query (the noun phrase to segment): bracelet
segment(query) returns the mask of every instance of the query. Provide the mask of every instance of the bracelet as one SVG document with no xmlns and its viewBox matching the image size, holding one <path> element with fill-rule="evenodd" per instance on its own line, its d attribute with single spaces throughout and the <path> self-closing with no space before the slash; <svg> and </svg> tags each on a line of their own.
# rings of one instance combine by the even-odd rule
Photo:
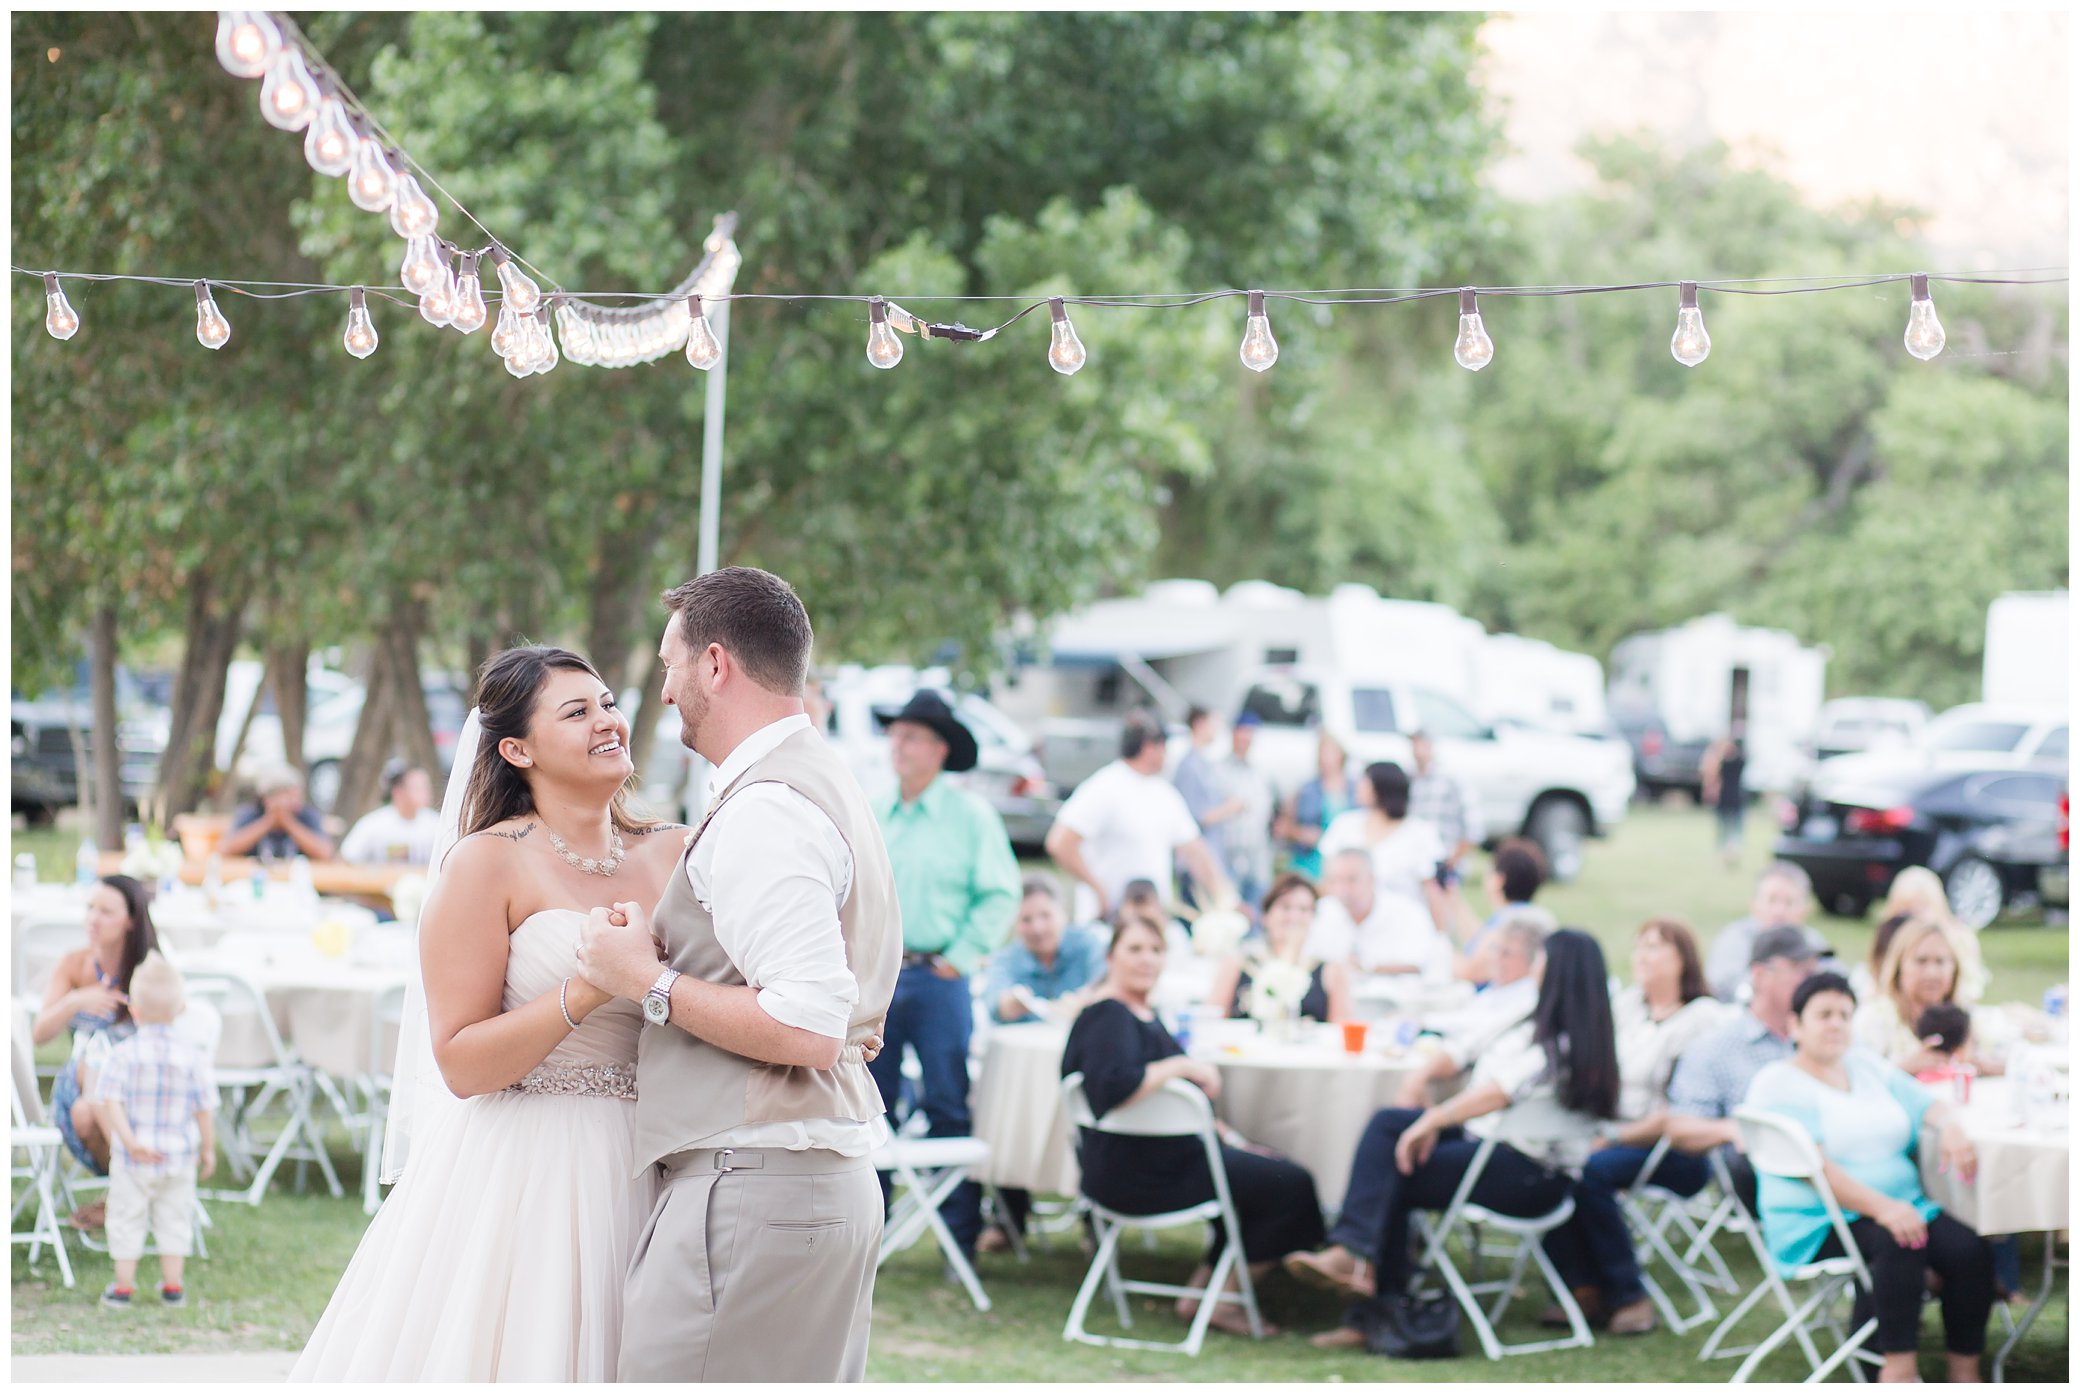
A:
<svg viewBox="0 0 2080 1394">
<path fill-rule="evenodd" d="M 567 994 L 570 978 L 566 977 L 561 983 L 559 989 L 559 1007 L 566 1022 L 572 1031 L 579 1029 L 579 1023 L 572 1018 L 567 1008 Z"/>
</svg>

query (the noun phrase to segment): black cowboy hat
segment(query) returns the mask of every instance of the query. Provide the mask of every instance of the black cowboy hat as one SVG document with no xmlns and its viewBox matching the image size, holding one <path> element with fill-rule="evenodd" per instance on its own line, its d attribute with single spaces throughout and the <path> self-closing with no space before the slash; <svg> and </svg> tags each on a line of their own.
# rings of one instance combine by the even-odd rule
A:
<svg viewBox="0 0 2080 1394">
<path fill-rule="evenodd" d="M 930 689 L 918 690 L 900 710 L 877 709 L 875 714 L 884 726 L 897 721 L 905 721 L 925 726 L 939 736 L 949 747 L 943 769 L 949 773 L 958 773 L 974 769 L 979 759 L 978 744 L 970 729 L 959 720 L 940 694 Z"/>
</svg>

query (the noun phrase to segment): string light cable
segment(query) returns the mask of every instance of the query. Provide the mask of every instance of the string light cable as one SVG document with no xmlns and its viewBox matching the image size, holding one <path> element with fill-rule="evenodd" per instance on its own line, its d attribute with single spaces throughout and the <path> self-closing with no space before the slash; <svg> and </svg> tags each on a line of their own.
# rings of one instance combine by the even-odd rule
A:
<svg viewBox="0 0 2080 1394">
<path fill-rule="evenodd" d="M 500 305 L 491 344 L 512 371 L 516 352 L 530 365 L 557 353 L 544 317 L 554 317 L 565 355 L 577 362 L 625 367 L 683 349 L 690 364 L 705 370 L 719 362 L 722 348 L 706 316 L 709 306 L 745 301 L 866 305 L 869 316 L 868 358 L 877 368 L 894 369 L 904 356 L 898 333 L 927 341 L 986 343 L 1044 308 L 1050 312 L 1049 365 L 1067 376 L 1082 368 L 1089 357 L 1068 316 L 1069 307 L 1115 310 L 1178 310 L 1240 298 L 1248 302 L 1242 349 L 1244 366 L 1265 372 L 1278 358 L 1266 308 L 1272 301 L 1324 307 L 1401 305 L 1457 296 L 1460 312 L 1454 359 L 1473 372 L 1491 363 L 1496 350 L 1479 309 L 1479 300 L 1678 291 L 1677 326 L 1670 353 L 1689 368 L 1702 364 L 1712 345 L 1698 304 L 1700 293 L 1765 296 L 1827 293 L 1908 283 L 1910 298 L 1906 348 L 1919 359 L 1934 358 L 1945 346 L 1930 287 L 1934 285 L 2044 285 L 2067 283 L 2066 268 L 2038 268 L 1970 273 L 1897 273 L 1553 285 L 1166 292 L 1074 296 L 908 295 L 912 304 L 1024 304 L 1000 323 L 985 329 L 927 319 L 890 297 L 871 294 L 699 291 L 702 272 L 664 292 L 536 290 L 532 297 L 516 296 L 495 246 L 480 254 L 441 245 L 422 248 L 433 279 L 392 287 L 40 270 L 13 265 L 14 273 L 43 280 L 49 308 L 45 325 L 54 338 L 68 339 L 80 329 L 80 317 L 66 298 L 62 283 L 130 282 L 196 289 L 200 307 L 207 289 L 262 301 L 348 293 L 364 319 L 370 298 L 417 309 L 430 322 L 453 325 L 457 307 L 473 305 L 471 331 L 487 322 L 489 300 Z M 475 267 L 485 254 L 499 267 L 499 291 L 477 286 Z M 727 215 L 718 221 L 703 268 L 729 239 L 735 221 Z M 459 279 L 447 266 L 450 253 L 462 259 Z"/>
</svg>

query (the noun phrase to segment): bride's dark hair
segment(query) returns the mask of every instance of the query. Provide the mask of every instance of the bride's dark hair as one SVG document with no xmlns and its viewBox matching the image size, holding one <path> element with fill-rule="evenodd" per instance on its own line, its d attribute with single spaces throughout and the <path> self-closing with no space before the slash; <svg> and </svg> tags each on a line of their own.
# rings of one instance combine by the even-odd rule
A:
<svg viewBox="0 0 2080 1394">
<path fill-rule="evenodd" d="M 549 646 L 526 646 L 505 650 L 488 660 L 478 676 L 476 703 L 480 732 L 474 767 L 469 771 L 458 835 L 464 837 L 515 817 L 536 812 L 531 790 L 524 773 L 505 759 L 497 748 L 505 738 L 525 739 L 542 688 L 554 671 L 581 671 L 604 683 L 604 679 L 586 659 L 571 651 Z M 636 817 L 627 810 L 627 783 L 613 795 L 610 810 L 614 826 L 621 831 L 640 831 L 657 825 L 654 820 Z"/>
</svg>

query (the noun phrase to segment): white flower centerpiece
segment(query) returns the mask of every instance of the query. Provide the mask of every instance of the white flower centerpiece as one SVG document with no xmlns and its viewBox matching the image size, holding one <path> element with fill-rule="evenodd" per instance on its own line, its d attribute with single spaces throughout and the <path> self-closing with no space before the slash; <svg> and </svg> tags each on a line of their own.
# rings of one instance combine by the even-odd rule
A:
<svg viewBox="0 0 2080 1394">
<path fill-rule="evenodd" d="M 1311 984 L 1311 974 L 1301 966 L 1276 957 L 1268 957 L 1251 968 L 1252 987 L 1249 1014 L 1262 1025 L 1267 1034 L 1283 1040 L 1291 1039 L 1305 997 Z"/>
</svg>

